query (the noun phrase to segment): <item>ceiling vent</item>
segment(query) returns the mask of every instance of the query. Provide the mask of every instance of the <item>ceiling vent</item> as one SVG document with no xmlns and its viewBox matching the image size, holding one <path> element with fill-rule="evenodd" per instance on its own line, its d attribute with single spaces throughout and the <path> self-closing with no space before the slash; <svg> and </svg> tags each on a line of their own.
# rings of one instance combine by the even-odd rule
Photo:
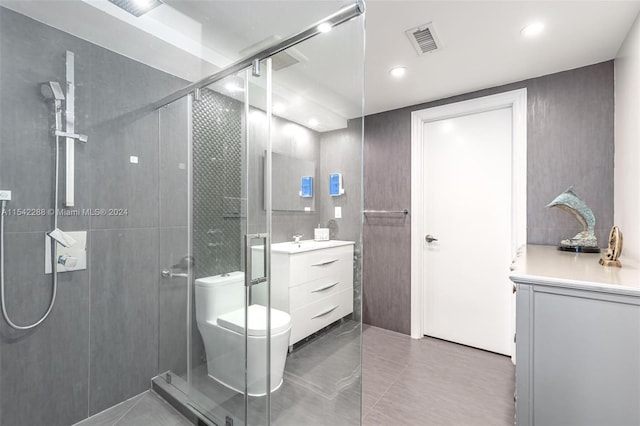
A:
<svg viewBox="0 0 640 426">
<path fill-rule="evenodd" d="M 153 9 L 163 4 L 160 0 L 147 0 L 143 1 L 127 0 L 108 0 L 112 3 L 126 11 L 134 16 L 139 17 Z"/>
<path fill-rule="evenodd" d="M 441 49 L 441 44 L 434 28 L 433 24 L 432 22 L 404 31 L 415 49 L 419 56 L 426 53 L 430 53 Z"/>
</svg>

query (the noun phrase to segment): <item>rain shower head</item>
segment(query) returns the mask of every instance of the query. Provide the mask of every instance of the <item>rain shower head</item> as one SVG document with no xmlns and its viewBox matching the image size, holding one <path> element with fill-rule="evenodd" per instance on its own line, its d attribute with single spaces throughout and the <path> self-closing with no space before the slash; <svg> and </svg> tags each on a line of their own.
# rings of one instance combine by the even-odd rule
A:
<svg viewBox="0 0 640 426">
<path fill-rule="evenodd" d="M 40 89 L 42 96 L 47 100 L 61 101 L 65 99 L 62 89 L 59 82 L 49 81 L 51 82 L 41 83 Z"/>
</svg>

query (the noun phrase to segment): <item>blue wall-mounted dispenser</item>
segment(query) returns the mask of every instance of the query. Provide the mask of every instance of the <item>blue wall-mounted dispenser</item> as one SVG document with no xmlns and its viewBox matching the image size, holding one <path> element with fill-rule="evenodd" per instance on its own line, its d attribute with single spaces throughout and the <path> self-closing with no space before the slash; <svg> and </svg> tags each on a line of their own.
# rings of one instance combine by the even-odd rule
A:
<svg viewBox="0 0 640 426">
<path fill-rule="evenodd" d="M 311 176 L 303 176 L 301 180 L 301 187 L 300 196 L 304 198 L 309 198 L 313 196 L 313 177 Z"/>
<path fill-rule="evenodd" d="M 339 196 L 344 194 L 343 182 L 341 173 L 334 173 L 330 175 L 329 190 L 330 196 Z"/>
</svg>

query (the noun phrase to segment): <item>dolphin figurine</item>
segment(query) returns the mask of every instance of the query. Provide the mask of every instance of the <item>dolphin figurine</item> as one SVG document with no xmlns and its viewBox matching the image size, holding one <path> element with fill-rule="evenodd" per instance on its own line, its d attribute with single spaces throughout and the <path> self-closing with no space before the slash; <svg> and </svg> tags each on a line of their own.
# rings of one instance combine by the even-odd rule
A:
<svg viewBox="0 0 640 426">
<path fill-rule="evenodd" d="M 572 186 L 552 200 L 546 207 L 557 207 L 574 215 L 581 224 L 584 229 L 572 238 L 563 240 L 560 243 L 559 249 L 569 251 L 600 252 L 595 234 L 595 216 L 592 211 L 583 200 L 578 197 L 573 190 Z"/>
</svg>

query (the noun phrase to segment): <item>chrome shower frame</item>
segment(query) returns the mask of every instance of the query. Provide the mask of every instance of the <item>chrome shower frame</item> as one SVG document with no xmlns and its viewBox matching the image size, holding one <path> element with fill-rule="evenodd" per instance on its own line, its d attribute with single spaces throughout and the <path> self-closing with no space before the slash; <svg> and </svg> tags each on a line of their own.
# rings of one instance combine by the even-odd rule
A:
<svg viewBox="0 0 640 426">
<path fill-rule="evenodd" d="M 269 46 L 259 52 L 241 59 L 231 64 L 225 68 L 199 81 L 193 83 L 163 98 L 151 105 L 151 109 L 158 109 L 225 78 L 253 66 L 254 64 L 271 57 L 323 32 L 318 28 L 325 23 L 333 27 L 351 20 L 365 13 L 365 3 L 361 0 L 356 0 L 353 4 L 345 7 L 333 14 L 317 22 L 296 34 Z M 258 68 L 257 73 L 261 72 Z"/>
</svg>

